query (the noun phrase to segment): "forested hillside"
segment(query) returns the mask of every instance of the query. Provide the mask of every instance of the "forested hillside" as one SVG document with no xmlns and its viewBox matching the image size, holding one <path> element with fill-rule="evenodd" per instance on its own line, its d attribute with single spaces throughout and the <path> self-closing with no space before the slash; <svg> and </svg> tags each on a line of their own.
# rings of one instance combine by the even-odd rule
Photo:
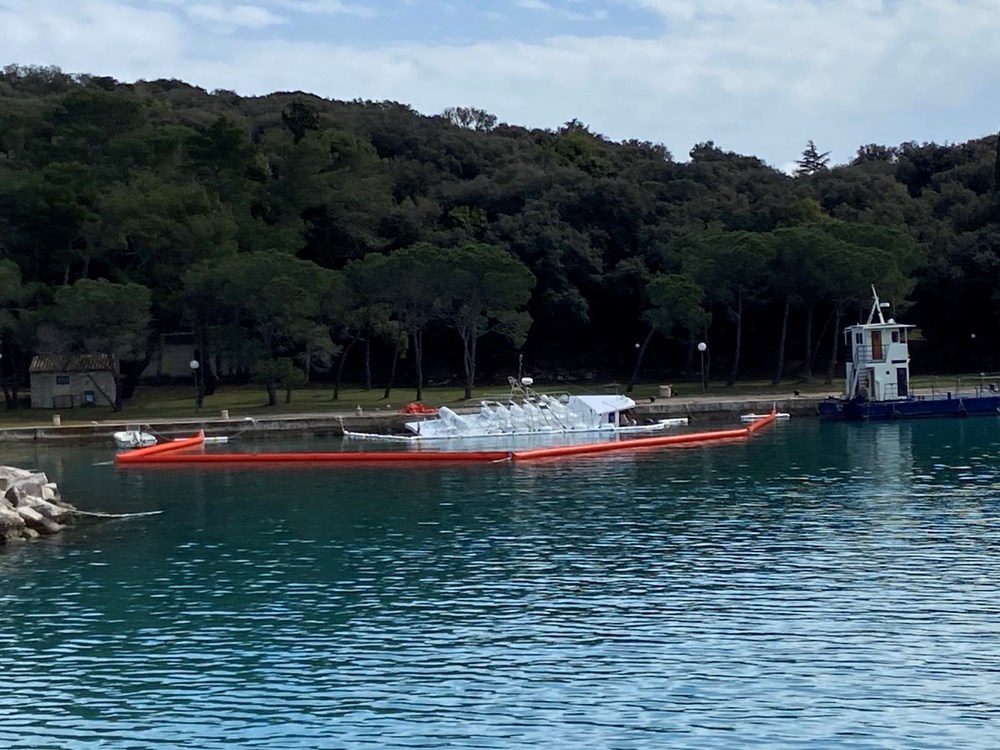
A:
<svg viewBox="0 0 1000 750">
<path fill-rule="evenodd" d="M 900 318 L 921 326 L 916 372 L 995 369 L 1000 310 L 1000 228 L 996 136 L 958 145 L 863 145 L 852 164 L 832 168 L 810 142 L 793 177 L 754 158 L 699 143 L 682 162 L 654 142 L 613 143 L 574 120 L 553 133 L 497 123 L 487 112 L 458 108 L 432 118 L 399 103 L 330 101 L 297 92 L 250 99 L 167 80 L 123 84 L 108 78 L 67 75 L 56 69 L 8 66 L 0 76 L 0 366 L 8 395 L 26 383 L 29 359 L 35 352 L 111 352 L 123 360 L 128 392 L 164 334 L 190 331 L 210 389 L 228 382 L 261 382 L 270 390 L 310 381 L 415 386 L 445 380 L 472 385 L 516 374 L 519 358 L 536 378 L 631 378 L 666 380 L 691 375 L 698 341 L 708 342 L 713 377 L 794 380 L 829 377 L 839 358 L 839 330 L 866 311 L 872 283 Z"/>
</svg>

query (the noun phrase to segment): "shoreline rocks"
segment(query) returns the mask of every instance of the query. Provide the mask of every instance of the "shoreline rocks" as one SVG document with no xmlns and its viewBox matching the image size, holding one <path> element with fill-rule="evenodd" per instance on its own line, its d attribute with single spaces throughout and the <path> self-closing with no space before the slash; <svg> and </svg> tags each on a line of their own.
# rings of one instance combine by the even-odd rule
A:
<svg viewBox="0 0 1000 750">
<path fill-rule="evenodd" d="M 34 539 L 40 536 L 57 533 L 65 527 L 77 510 L 74 506 L 62 500 L 56 484 L 48 480 L 46 474 L 8 466 L 0 466 L 0 546 L 11 543 Z"/>
</svg>

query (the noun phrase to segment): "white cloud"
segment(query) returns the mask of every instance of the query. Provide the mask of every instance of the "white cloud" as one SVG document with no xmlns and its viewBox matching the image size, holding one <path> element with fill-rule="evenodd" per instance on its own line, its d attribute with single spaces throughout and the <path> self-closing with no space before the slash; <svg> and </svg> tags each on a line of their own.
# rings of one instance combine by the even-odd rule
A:
<svg viewBox="0 0 1000 750">
<path fill-rule="evenodd" d="M 609 16 L 606 10 L 595 10 L 589 13 L 581 12 L 557 6 L 544 0 L 515 0 L 514 6 L 525 10 L 549 13 L 572 21 L 595 21 L 604 20 Z M 571 5 L 580 5 L 580 3 L 571 1 Z"/>
<path fill-rule="evenodd" d="M 259 6 L 241 5 L 228 6 L 220 4 L 200 4 L 189 5 L 185 10 L 191 19 L 198 22 L 205 22 L 226 28 L 238 27 L 253 28 L 260 28 L 287 23 L 287 19 L 277 15 L 265 8 Z"/>
<path fill-rule="evenodd" d="M 377 15 L 377 11 L 372 7 L 360 4 L 346 3 L 339 0 L 272 0 L 277 6 L 302 13 L 335 15 L 340 14 L 372 18 Z"/>
<path fill-rule="evenodd" d="M 156 60 L 164 68 L 174 64 L 182 55 L 188 34 L 180 20 L 165 10 L 141 9 L 113 0 L 85 0 L 69 6 L 50 0 L 35 0 L 29 3 L 7 0 L 0 3 L 0 51 L 5 63 L 57 65 L 67 71 L 121 77 L 124 71 L 135 70 L 147 61 Z"/>
<path fill-rule="evenodd" d="M 523 9 L 531 10 L 550 11 L 553 9 L 550 4 L 541 0 L 516 0 L 515 5 Z"/>
</svg>

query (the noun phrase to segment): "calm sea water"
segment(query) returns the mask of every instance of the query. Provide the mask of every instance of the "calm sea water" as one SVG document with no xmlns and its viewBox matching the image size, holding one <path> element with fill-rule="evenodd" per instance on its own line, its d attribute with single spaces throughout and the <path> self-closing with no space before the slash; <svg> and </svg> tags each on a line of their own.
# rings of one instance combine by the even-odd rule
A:
<svg viewBox="0 0 1000 750">
<path fill-rule="evenodd" d="M 105 464 L 111 449 L 5 447 L 2 462 L 45 470 L 79 508 L 114 512 L 164 510 L 158 517 L 82 523 L 55 538 L 0 551 L 0 748 L 49 748 L 609 748 L 993 748 L 1000 728 L 1000 421 L 986 418 L 878 425 L 823 425 L 805 419 L 769 428 L 745 443 L 524 465 L 395 468 L 119 469 Z"/>
</svg>

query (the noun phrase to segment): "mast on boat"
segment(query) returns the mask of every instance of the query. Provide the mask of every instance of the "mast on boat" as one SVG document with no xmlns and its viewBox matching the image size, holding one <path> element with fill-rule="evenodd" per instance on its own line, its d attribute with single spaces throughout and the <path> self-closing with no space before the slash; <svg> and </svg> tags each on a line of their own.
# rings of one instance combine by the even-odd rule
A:
<svg viewBox="0 0 1000 750">
<path fill-rule="evenodd" d="M 890 303 L 886 302 L 880 302 L 875 286 L 873 284 L 871 287 L 873 298 L 873 305 L 867 321 L 868 324 L 872 324 L 877 313 L 878 318 L 878 323 L 884 325 L 886 322 L 883 315 L 882 310 L 890 307 Z"/>
</svg>

